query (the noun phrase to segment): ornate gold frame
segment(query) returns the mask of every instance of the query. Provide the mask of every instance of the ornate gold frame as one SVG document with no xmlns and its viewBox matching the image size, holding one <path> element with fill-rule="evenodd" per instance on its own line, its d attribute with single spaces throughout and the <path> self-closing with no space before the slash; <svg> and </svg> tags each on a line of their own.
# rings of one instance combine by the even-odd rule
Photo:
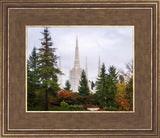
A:
<svg viewBox="0 0 160 138">
<path fill-rule="evenodd" d="M 25 0 L 5 1 L 1 0 L 0 5 L 2 13 L 1 16 L 2 22 L 0 22 L 0 26 L 2 30 L 0 37 L 1 41 L 1 51 L 2 55 L 0 59 L 2 64 L 1 73 L 1 107 L 1 137 L 10 136 L 14 137 L 19 136 L 30 136 L 34 137 L 39 136 L 43 137 L 52 136 L 79 136 L 83 137 L 87 136 L 98 137 L 96 136 L 117 137 L 139 137 L 143 136 L 148 137 L 158 138 L 160 126 L 159 127 L 160 120 L 157 115 L 160 115 L 160 101 L 158 101 L 158 96 L 160 96 L 158 87 L 159 81 L 158 75 L 159 71 L 159 19 L 159 0 L 153 1 L 123 1 L 95 1 L 91 0 L 87 1 L 75 0 L 77 1 L 68 0 L 62 0 L 58 2 L 55 0 L 50 1 L 40 0 L 34 0 L 30 2 Z M 119 116 L 122 120 L 127 115 L 132 121 L 127 120 L 124 124 L 131 123 L 126 128 L 118 118 L 117 122 L 117 126 L 113 124 L 116 114 L 115 112 L 108 112 L 99 114 L 93 113 L 74 112 L 74 114 L 70 113 L 50 112 L 49 114 L 45 114 L 45 112 L 41 112 L 41 114 L 32 112 L 33 113 L 27 112 L 20 106 L 18 111 L 15 107 L 17 100 L 24 104 L 24 100 L 21 100 L 25 94 L 20 94 L 19 90 L 23 90 L 24 93 L 26 89 L 18 89 L 19 78 L 16 78 L 16 74 L 24 83 L 26 79 L 24 76 L 25 71 L 19 71 L 20 67 L 26 66 L 23 62 L 25 63 L 26 58 L 24 50 L 26 50 L 25 46 L 22 47 L 22 51 L 18 50 L 14 53 L 15 45 L 16 43 L 19 48 L 20 44 L 25 44 L 24 38 L 19 42 L 14 40 L 15 36 L 12 34 L 19 34 L 20 30 L 15 31 L 13 26 L 18 27 L 15 23 L 19 23 L 20 28 L 27 25 L 37 25 L 29 19 L 33 18 L 28 16 L 32 10 L 33 15 L 38 15 L 38 11 L 45 15 L 43 11 L 48 9 L 49 13 L 54 11 L 60 14 L 64 13 L 58 11 L 59 9 L 64 10 L 72 10 L 76 9 L 85 11 L 92 8 L 92 12 L 97 11 L 95 16 L 108 13 L 112 13 L 113 17 L 112 25 L 115 24 L 114 20 L 116 20 L 112 11 L 104 11 L 107 9 L 118 11 L 121 9 L 128 11 L 137 10 L 137 13 L 129 14 L 136 18 L 137 15 L 137 21 L 132 24 L 136 27 L 142 25 L 138 16 L 144 17 L 144 20 L 151 22 L 149 23 L 144 23 L 145 27 L 150 24 L 151 30 L 147 29 L 145 34 L 148 38 L 146 39 L 147 43 L 144 42 L 145 38 L 142 36 L 141 40 L 137 40 L 137 35 L 142 34 L 137 29 L 135 34 L 136 44 L 141 48 L 137 47 L 136 48 L 135 52 L 137 60 L 133 62 L 136 64 L 135 73 L 142 75 L 147 79 L 142 86 L 140 79 L 135 79 L 136 86 L 135 91 L 137 92 L 136 95 L 145 96 L 144 93 L 138 94 L 137 87 L 141 90 L 146 90 L 145 87 L 150 88 L 146 93 L 147 97 L 141 97 L 142 102 L 144 98 L 145 109 L 141 109 L 140 98 L 136 103 L 136 107 L 132 114 L 125 112 L 120 112 Z M 68 22 L 65 17 L 59 20 L 60 25 L 64 25 L 62 20 L 66 21 L 68 25 L 74 25 L 79 22 L 78 19 L 71 15 L 70 19 L 74 22 Z M 108 123 L 111 127 L 105 125 L 103 126 L 98 123 L 101 117 L 107 120 L 106 115 L 113 121 Z M 46 123 L 46 118 L 41 118 L 41 116 L 46 116 L 52 123 L 51 115 L 59 120 L 53 125 L 48 125 L 50 122 Z M 97 117 L 97 126 L 91 126 L 92 122 L 90 122 L 92 117 Z M 37 125 L 33 119 L 35 116 L 45 123 Z M 142 121 L 143 126 L 138 126 L 134 119 L 145 119 L 138 121 Z M 139 51 L 143 49 L 142 53 L 149 55 L 150 59 L 145 56 L 138 56 Z M 82 121 L 81 117 L 85 120 L 87 120 L 91 123 L 82 122 L 85 124 L 77 124 L 76 122 Z M 143 70 L 139 71 L 139 60 L 143 60 L 142 66 Z M 16 116 L 24 118 L 17 122 Z M 32 120 L 31 125 L 27 125 L 27 120 Z M 91 11 L 87 11 L 84 15 L 91 15 Z M 70 124 L 67 120 L 75 123 L 75 127 Z M 117 18 L 117 21 L 119 21 L 123 24 L 122 18 Z M 96 17 L 92 16 L 85 20 L 89 22 L 90 19 Z M 149 73 L 144 65 L 151 68 Z M 17 71 L 23 72 L 21 76 L 17 74 Z M 22 36 L 25 36 L 25 28 L 22 32 Z M 17 59 L 17 54 L 24 60 Z M 110 25 L 111 22 L 107 21 L 105 25 Z M 15 99 L 14 93 L 17 92 L 17 99 Z M 45 21 L 41 21 L 42 25 L 46 25 Z M 142 44 L 142 39 L 145 46 L 141 46 L 138 44 Z M 19 19 L 18 15 L 25 20 L 24 21 Z M 49 26 L 51 21 L 46 21 Z M 101 25 L 105 23 L 105 21 L 101 21 Z M 65 116 L 72 118 L 64 119 Z M 17 36 L 17 38 L 23 38 L 25 37 Z M 82 25 L 86 22 L 81 23 L 77 25 Z M 146 114 L 147 112 L 152 113 L 149 115 Z M 21 63 L 16 63 L 16 59 L 17 60 Z M 22 86 L 26 87 L 25 82 Z M 8 105 L 12 103 L 10 108 Z M 143 12 L 138 12 L 139 9 Z M 141 110 L 144 110 L 144 115 Z M 147 98 L 149 95 L 151 99 Z M 102 122 L 106 123 L 104 119 Z M 127 14 L 122 12 L 121 14 Z M 54 16 L 58 16 L 55 13 Z M 22 17 L 26 15 L 26 18 Z M 145 84 L 151 84 L 149 86 Z M 125 17 L 127 18 L 132 19 L 129 17 Z M 40 17 L 37 20 L 42 16 L 39 14 Z M 132 23 L 128 21 L 129 24 Z M 16 86 L 16 91 L 14 91 Z M 80 14 L 80 18 L 82 18 Z"/>
</svg>

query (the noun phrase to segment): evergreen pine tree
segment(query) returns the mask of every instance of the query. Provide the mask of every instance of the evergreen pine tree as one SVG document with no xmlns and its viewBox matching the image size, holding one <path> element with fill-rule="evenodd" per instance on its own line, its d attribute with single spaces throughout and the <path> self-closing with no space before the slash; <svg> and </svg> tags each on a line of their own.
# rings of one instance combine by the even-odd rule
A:
<svg viewBox="0 0 160 138">
<path fill-rule="evenodd" d="M 36 71 L 37 66 L 37 62 L 38 56 L 37 58 L 36 48 L 34 47 L 32 52 L 27 61 L 27 97 L 28 105 L 30 106 L 34 106 L 35 104 L 35 97 L 36 99 L 35 89 L 39 88 L 38 79 L 38 75 Z"/>
<path fill-rule="evenodd" d="M 118 77 L 118 73 L 116 72 L 116 68 L 114 66 L 110 66 L 108 70 L 109 73 L 106 75 L 106 84 L 107 94 L 106 92 L 107 96 L 106 94 L 107 100 L 107 105 L 110 107 L 114 107 L 115 106 L 115 102 L 114 99 L 116 94 L 117 88 L 117 86 L 116 86 L 118 82 L 117 77 Z"/>
<path fill-rule="evenodd" d="M 95 86 L 94 82 L 92 80 L 91 85 L 91 86 L 92 91 Z"/>
<path fill-rule="evenodd" d="M 66 90 L 67 92 L 67 90 L 71 92 L 71 86 L 69 80 L 67 80 L 65 84 L 65 86 L 64 90 Z"/>
<path fill-rule="evenodd" d="M 52 43 L 49 31 L 48 32 L 48 28 L 44 28 L 44 31 L 42 32 L 43 36 L 41 44 L 43 46 L 37 50 L 39 50 L 38 55 L 38 59 L 37 66 L 38 64 L 37 70 L 39 74 L 40 81 L 42 82 L 42 86 L 45 92 L 45 109 L 47 112 L 48 108 L 48 91 L 51 91 L 51 89 L 53 93 L 57 93 L 59 89 L 59 87 L 57 83 L 57 74 L 61 72 L 60 71 L 57 67 L 57 58 L 59 58 L 55 55 L 55 51 L 56 49 L 51 46 L 53 45 Z"/>
<path fill-rule="evenodd" d="M 33 71 L 30 71 L 28 65 L 27 66 L 27 105 L 30 106 L 34 106 L 35 104 L 34 105 L 35 101 L 36 95 L 34 91 L 36 87 L 35 84 L 34 78 L 34 74 Z"/>
<path fill-rule="evenodd" d="M 123 75 L 120 75 L 119 78 L 119 82 L 120 84 L 124 83 L 125 80 L 124 79 Z"/>
<path fill-rule="evenodd" d="M 27 65 L 28 63 L 28 68 L 33 71 L 35 71 L 37 67 L 37 63 L 38 57 L 36 51 L 36 47 L 34 47 L 32 52 L 30 56 L 29 57 L 28 61 Z"/>
<path fill-rule="evenodd" d="M 106 72 L 105 65 L 103 62 L 101 69 L 100 75 L 98 77 L 96 84 L 96 93 L 98 102 L 100 107 L 105 107 L 106 105 L 107 100 L 106 93 L 107 92 L 106 87 Z"/>
<path fill-rule="evenodd" d="M 78 89 L 79 93 L 79 94 L 84 96 L 85 95 L 89 95 L 90 91 L 88 85 L 88 81 L 86 77 L 85 71 L 83 69 L 82 71 L 80 83 L 80 85 Z"/>
<path fill-rule="evenodd" d="M 39 83 L 38 79 L 39 81 L 37 70 L 36 72 L 37 66 L 38 57 L 36 52 L 36 48 L 34 47 L 32 51 L 30 56 L 29 57 L 27 61 L 27 68 L 28 82 L 30 85 L 32 90 L 36 88 L 38 88 L 39 84 Z"/>
</svg>

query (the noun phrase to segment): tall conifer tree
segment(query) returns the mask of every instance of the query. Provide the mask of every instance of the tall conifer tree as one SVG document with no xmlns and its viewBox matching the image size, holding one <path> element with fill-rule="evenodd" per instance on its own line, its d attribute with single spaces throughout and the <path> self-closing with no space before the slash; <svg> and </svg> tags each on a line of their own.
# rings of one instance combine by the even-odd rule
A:
<svg viewBox="0 0 160 138">
<path fill-rule="evenodd" d="M 80 85 L 78 89 L 79 93 L 79 94 L 84 96 L 85 95 L 89 95 L 90 90 L 89 89 L 88 85 L 88 81 L 86 77 L 85 71 L 83 69 L 82 71 L 80 83 Z"/>
<path fill-rule="evenodd" d="M 32 52 L 30 56 L 29 55 L 28 63 L 27 63 L 30 70 L 31 70 L 35 71 L 37 67 L 37 63 L 38 57 L 36 51 L 36 47 L 34 47 Z"/>
<path fill-rule="evenodd" d="M 64 90 L 65 90 L 68 91 L 66 90 L 71 91 L 71 86 L 69 80 L 67 80 L 65 84 L 65 86 Z"/>
<path fill-rule="evenodd" d="M 34 47 L 32 52 L 27 61 L 27 93 L 28 99 L 27 97 L 28 105 L 33 106 L 34 106 L 35 102 L 36 95 L 35 92 L 35 88 L 36 90 L 39 86 L 38 81 L 38 75 L 36 71 L 37 65 L 37 61 L 38 59 L 36 51 L 36 48 Z"/>
<path fill-rule="evenodd" d="M 42 86 L 45 92 L 45 109 L 47 112 L 48 108 L 48 91 L 52 89 L 52 91 L 57 92 L 59 88 L 58 84 L 57 83 L 57 74 L 61 72 L 60 71 L 57 66 L 57 58 L 59 58 L 55 55 L 55 51 L 56 49 L 52 47 L 53 43 L 52 43 L 50 34 L 48 30 L 48 28 L 44 28 L 44 31 L 42 32 L 43 38 L 41 39 L 42 41 L 41 43 L 42 47 L 37 50 L 39 50 L 38 55 L 38 59 L 37 66 L 38 64 L 37 71 L 38 71 L 40 80 L 42 84 Z"/>
<path fill-rule="evenodd" d="M 106 101 L 107 103 L 106 99 L 107 101 L 106 92 L 107 92 L 106 89 L 106 72 L 105 65 L 103 62 L 101 69 L 100 75 L 98 77 L 96 84 L 96 93 L 98 102 L 100 107 L 105 107 L 106 105 Z"/>
<path fill-rule="evenodd" d="M 34 47 L 32 52 L 31 55 L 30 55 L 28 60 L 27 61 L 27 73 L 28 81 L 27 79 L 29 86 L 30 84 L 30 89 L 33 90 L 35 89 L 37 84 L 38 84 L 38 73 L 36 72 L 37 66 L 38 57 L 36 52 L 36 48 Z"/>
<path fill-rule="evenodd" d="M 91 89 L 93 90 L 95 86 L 95 84 L 92 80 L 91 85 Z"/>
<path fill-rule="evenodd" d="M 109 73 L 106 75 L 106 82 L 107 96 L 107 105 L 110 107 L 114 107 L 115 106 L 115 102 L 114 99 L 116 94 L 117 88 L 117 86 L 116 86 L 118 82 L 117 77 L 118 77 L 118 73 L 116 72 L 116 68 L 114 66 L 110 66 L 108 70 Z"/>
</svg>

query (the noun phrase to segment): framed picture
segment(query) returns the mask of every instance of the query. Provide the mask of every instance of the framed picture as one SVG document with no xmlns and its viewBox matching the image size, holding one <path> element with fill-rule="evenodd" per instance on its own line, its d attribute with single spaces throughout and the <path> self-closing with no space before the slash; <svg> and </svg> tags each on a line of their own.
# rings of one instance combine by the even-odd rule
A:
<svg viewBox="0 0 160 138">
<path fill-rule="evenodd" d="M 64 111 L 130 111 L 134 112 L 135 108 L 134 102 L 133 81 L 133 64 L 134 26 L 88 26 L 90 27 L 82 26 L 72 26 L 68 27 L 60 26 L 50 26 L 44 27 L 30 26 L 26 27 L 27 39 L 27 82 L 26 111 Z M 47 60 L 43 60 L 47 58 Z"/>
<path fill-rule="evenodd" d="M 1 45 L 2 54 L 1 59 L 1 102 L 2 107 L 1 126 L 1 137 L 24 137 L 89 137 L 130 137 L 138 138 L 143 137 L 149 138 L 150 137 L 157 138 L 160 136 L 159 131 L 159 125 L 160 121 L 158 117 L 160 110 L 158 97 L 159 91 L 158 82 L 159 50 L 159 0 L 153 1 L 91 1 L 80 1 L 82 0 L 70 1 L 62 0 L 58 2 L 54 0 L 48 1 L 41 0 L 25 1 L 27 0 L 4 1 L 2 0 L 0 4 L 2 13 L 1 16 Z"/>
</svg>

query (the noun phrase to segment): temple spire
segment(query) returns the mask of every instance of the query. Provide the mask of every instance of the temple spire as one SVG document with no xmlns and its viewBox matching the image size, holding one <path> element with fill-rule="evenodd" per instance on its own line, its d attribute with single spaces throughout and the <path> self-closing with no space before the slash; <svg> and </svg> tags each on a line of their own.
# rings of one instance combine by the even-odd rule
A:
<svg viewBox="0 0 160 138">
<path fill-rule="evenodd" d="M 86 57 L 86 67 L 85 71 L 87 80 L 88 80 L 88 72 L 87 59 L 87 55 Z"/>
<path fill-rule="evenodd" d="M 78 40 L 78 37 L 76 37 L 76 43 L 75 54 L 74 67 L 78 67 L 79 68 L 80 67 L 79 54 Z"/>
<path fill-rule="evenodd" d="M 100 76 L 101 68 L 101 63 L 100 58 L 99 56 L 98 68 L 98 76 Z"/>
</svg>

